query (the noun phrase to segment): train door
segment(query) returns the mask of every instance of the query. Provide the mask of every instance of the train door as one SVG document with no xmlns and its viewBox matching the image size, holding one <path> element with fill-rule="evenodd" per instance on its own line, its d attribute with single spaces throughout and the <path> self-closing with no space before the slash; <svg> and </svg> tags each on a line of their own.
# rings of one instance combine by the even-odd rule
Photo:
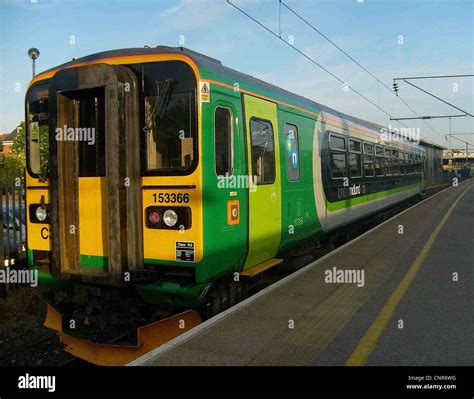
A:
<svg viewBox="0 0 474 399">
<path fill-rule="evenodd" d="M 248 240 L 249 244 L 248 253 L 244 269 L 246 269 L 275 257 L 281 240 L 281 193 L 279 140 L 276 104 L 244 94 L 244 100 L 249 188 Z"/>
<path fill-rule="evenodd" d="M 57 274 L 73 274 L 92 277 L 94 281 L 110 284 L 119 284 L 124 281 L 123 272 L 141 267 L 141 211 L 139 191 L 140 168 L 139 155 L 138 97 L 136 80 L 132 72 L 124 67 L 99 64 L 61 70 L 53 79 L 50 89 L 50 98 L 54 101 L 52 119 L 54 137 L 50 138 L 51 166 L 50 175 L 53 272 Z"/>
</svg>

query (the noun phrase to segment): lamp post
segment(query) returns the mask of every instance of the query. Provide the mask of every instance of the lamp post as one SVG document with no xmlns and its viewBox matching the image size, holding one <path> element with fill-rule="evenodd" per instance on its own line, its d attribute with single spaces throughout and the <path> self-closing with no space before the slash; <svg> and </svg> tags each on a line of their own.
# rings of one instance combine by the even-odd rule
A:
<svg viewBox="0 0 474 399">
<path fill-rule="evenodd" d="M 35 62 L 38 57 L 39 57 L 40 53 L 38 49 L 36 48 L 30 48 L 28 51 L 28 55 L 32 60 L 32 73 L 33 79 L 35 76 Z"/>
</svg>

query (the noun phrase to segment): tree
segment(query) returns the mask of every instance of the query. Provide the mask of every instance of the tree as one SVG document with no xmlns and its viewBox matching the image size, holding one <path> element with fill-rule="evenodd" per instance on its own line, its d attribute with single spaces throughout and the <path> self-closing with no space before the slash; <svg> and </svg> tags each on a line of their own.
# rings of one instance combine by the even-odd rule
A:
<svg viewBox="0 0 474 399">
<path fill-rule="evenodd" d="M 23 166 L 20 160 L 14 157 L 6 157 L 2 155 L 0 157 L 0 185 L 3 189 L 4 186 L 8 186 L 13 187 L 15 183 L 15 178 L 19 177 L 22 178 L 23 176 Z"/>
<path fill-rule="evenodd" d="M 26 129 L 25 122 L 21 122 L 19 126 L 17 127 L 18 133 L 13 142 L 12 148 L 12 152 L 20 161 L 23 165 L 25 165 L 26 155 L 26 139 L 25 137 L 26 133 Z"/>
</svg>

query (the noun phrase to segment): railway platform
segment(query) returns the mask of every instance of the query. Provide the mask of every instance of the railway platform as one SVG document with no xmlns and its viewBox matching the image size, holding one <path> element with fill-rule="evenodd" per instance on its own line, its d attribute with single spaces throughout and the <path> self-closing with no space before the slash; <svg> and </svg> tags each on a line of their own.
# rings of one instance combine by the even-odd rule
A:
<svg viewBox="0 0 474 399">
<path fill-rule="evenodd" d="M 474 181 L 468 180 L 428 198 L 224 312 L 132 362 L 131 366 L 206 366 L 281 365 L 290 366 L 313 365 L 357 366 L 366 365 L 412 365 L 427 366 L 472 365 L 474 346 L 472 327 L 474 320 L 473 296 L 474 286 Z"/>
</svg>

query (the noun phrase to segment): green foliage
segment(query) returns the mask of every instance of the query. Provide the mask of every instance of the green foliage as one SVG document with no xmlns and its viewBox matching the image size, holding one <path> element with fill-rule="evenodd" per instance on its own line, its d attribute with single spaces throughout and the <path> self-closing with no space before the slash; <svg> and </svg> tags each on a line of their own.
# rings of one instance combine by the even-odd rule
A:
<svg viewBox="0 0 474 399">
<path fill-rule="evenodd" d="M 48 166 L 49 158 L 49 126 L 47 125 L 41 125 L 40 128 L 40 159 L 42 164 L 46 163 L 47 167 Z"/>
<path fill-rule="evenodd" d="M 26 139 L 25 137 L 26 133 L 26 129 L 25 122 L 21 122 L 20 126 L 17 128 L 19 132 L 18 133 L 13 142 L 12 148 L 12 152 L 18 159 L 23 164 L 21 165 L 25 165 L 26 155 Z"/>
<path fill-rule="evenodd" d="M 23 178 L 23 172 L 24 168 L 22 162 L 18 158 L 14 157 L 4 157 L 2 154 L 0 157 L 0 183 L 1 187 L 8 186 L 12 187 L 15 183 L 15 178 L 18 177 Z"/>
<path fill-rule="evenodd" d="M 18 128 L 18 133 L 13 142 L 12 148 L 12 152 L 15 156 L 20 161 L 23 166 L 25 166 L 26 160 L 26 126 L 25 122 L 21 122 L 20 126 Z M 41 163 L 47 162 L 49 158 L 49 127 L 46 125 L 40 125 L 39 128 L 40 154 Z"/>
</svg>

